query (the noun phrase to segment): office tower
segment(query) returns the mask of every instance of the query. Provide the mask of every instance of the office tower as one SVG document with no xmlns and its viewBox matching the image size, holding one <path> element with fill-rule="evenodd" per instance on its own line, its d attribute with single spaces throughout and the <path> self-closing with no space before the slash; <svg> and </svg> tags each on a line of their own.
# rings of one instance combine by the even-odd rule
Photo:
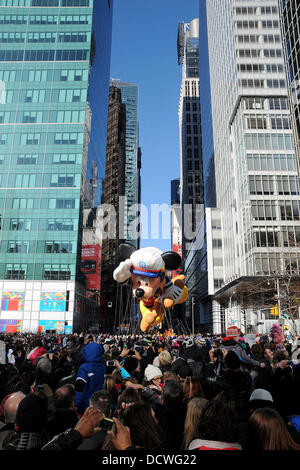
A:
<svg viewBox="0 0 300 470">
<path fill-rule="evenodd" d="M 181 219 L 180 191 L 180 179 L 178 178 L 171 181 L 171 250 L 177 252 L 182 257 L 182 242 Z M 173 272 L 173 276 L 183 273 L 181 268 Z"/>
<path fill-rule="evenodd" d="M 216 210 L 219 222 L 219 240 L 222 256 L 215 263 L 222 274 L 220 281 L 215 287 L 212 298 L 220 304 L 224 318 L 217 321 L 225 327 L 234 323 L 245 331 L 262 323 L 264 332 L 274 320 L 270 314 L 270 309 L 264 309 L 266 291 L 260 296 L 260 289 L 270 287 L 269 295 L 277 292 L 277 302 L 281 301 L 280 289 L 276 289 L 276 280 L 282 276 L 286 276 L 299 271 L 300 254 L 299 249 L 300 230 L 299 221 L 299 177 L 293 143 L 281 36 L 277 1 L 227 1 L 212 0 L 206 3 L 207 27 L 207 44 L 211 98 L 211 110 L 216 198 Z M 207 227 L 203 234 L 208 235 Z"/>
<path fill-rule="evenodd" d="M 0 78 L 5 89 L 5 96 L 0 105 L 1 179 L 0 202 L 2 226 L 0 256 L 1 328 L 5 328 L 8 321 L 15 324 L 7 326 L 13 329 L 37 331 L 53 330 L 69 332 L 89 327 L 91 310 L 97 307 L 88 300 L 85 277 L 81 272 L 81 250 L 83 242 L 83 206 L 90 199 L 85 195 L 87 179 L 92 178 L 92 162 L 96 161 L 99 173 L 104 172 L 110 60 L 111 27 L 113 2 L 104 0 L 4 0 L 0 4 Z"/>
<path fill-rule="evenodd" d="M 189 23 L 179 23 L 177 40 L 178 60 L 178 64 L 182 66 L 182 75 L 179 106 L 178 112 L 179 118 L 180 160 L 180 182 L 182 217 L 182 234 L 183 256 L 193 238 L 193 234 L 196 230 L 197 220 L 197 214 L 199 210 L 199 206 L 203 203 L 203 184 L 201 150 L 201 133 L 200 110 L 199 77 L 199 68 L 198 64 L 199 56 L 199 19 L 194 19 Z M 191 205 L 189 209 L 187 205 Z"/>
<path fill-rule="evenodd" d="M 279 1 L 281 27 L 284 50 L 286 72 L 287 76 L 288 90 L 289 99 L 292 121 L 295 146 L 297 155 L 298 171 L 300 167 L 300 58 L 299 53 L 300 41 L 299 34 L 300 12 L 300 3 L 296 0 L 287 0 L 283 1 Z"/>
<path fill-rule="evenodd" d="M 126 153 L 125 176 L 125 193 L 124 216 L 124 237 L 128 242 L 138 246 L 137 227 L 138 223 L 134 223 L 137 219 L 138 189 L 138 165 L 139 143 L 138 114 L 138 86 L 130 83 L 127 83 L 116 80 L 111 80 L 111 85 L 118 87 L 121 91 L 122 97 L 122 101 L 126 106 Z"/>
<path fill-rule="evenodd" d="M 115 223 L 115 232 L 111 234 L 108 238 L 104 238 L 102 244 L 102 266 L 101 295 L 105 302 L 107 322 L 109 318 L 113 320 L 112 312 L 114 312 L 116 307 L 117 289 L 117 284 L 113 279 L 113 272 L 120 262 L 118 251 L 119 246 L 124 240 L 120 238 L 119 225 L 120 213 L 119 198 L 124 197 L 125 189 L 125 171 L 126 155 L 125 151 L 126 125 L 126 105 L 122 103 L 121 90 L 115 86 L 110 86 L 109 93 L 109 104 L 108 117 L 107 138 L 106 161 L 104 201 L 104 205 L 111 205 L 114 211 Z"/>
</svg>

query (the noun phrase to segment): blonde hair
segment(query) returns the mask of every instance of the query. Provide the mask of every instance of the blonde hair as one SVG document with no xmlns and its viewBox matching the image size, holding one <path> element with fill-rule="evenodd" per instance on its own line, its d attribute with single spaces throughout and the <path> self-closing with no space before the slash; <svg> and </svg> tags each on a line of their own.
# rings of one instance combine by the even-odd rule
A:
<svg viewBox="0 0 300 470">
<path fill-rule="evenodd" d="M 207 399 L 197 397 L 190 400 L 187 407 L 187 412 L 185 421 L 184 430 L 183 449 L 187 449 L 192 440 L 198 437 L 198 428 L 200 416 L 202 412 L 203 406 L 207 403 Z"/>
<path fill-rule="evenodd" d="M 164 350 L 158 355 L 159 363 L 160 365 L 164 365 L 171 364 L 172 360 L 171 354 L 166 350 Z"/>
</svg>

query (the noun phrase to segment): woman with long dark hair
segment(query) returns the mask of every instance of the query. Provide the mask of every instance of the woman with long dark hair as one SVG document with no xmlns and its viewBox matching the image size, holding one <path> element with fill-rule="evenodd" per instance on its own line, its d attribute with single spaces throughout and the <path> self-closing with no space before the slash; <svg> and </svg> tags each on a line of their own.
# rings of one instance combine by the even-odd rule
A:
<svg viewBox="0 0 300 470">
<path fill-rule="evenodd" d="M 300 446 L 292 439 L 282 418 L 276 410 L 272 408 L 260 408 L 253 412 L 248 422 L 249 432 L 248 450 L 300 450 Z"/>
<path fill-rule="evenodd" d="M 166 439 L 164 434 L 157 422 L 152 408 L 147 403 L 141 402 L 133 405 L 127 408 L 123 415 L 123 424 L 129 428 L 133 446 L 141 447 L 145 449 L 166 449 Z"/>
</svg>

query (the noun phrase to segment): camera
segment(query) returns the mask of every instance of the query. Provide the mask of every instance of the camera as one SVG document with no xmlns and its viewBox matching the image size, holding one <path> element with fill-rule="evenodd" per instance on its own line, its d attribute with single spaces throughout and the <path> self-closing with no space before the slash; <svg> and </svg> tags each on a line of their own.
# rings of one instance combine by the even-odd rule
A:
<svg viewBox="0 0 300 470">
<path fill-rule="evenodd" d="M 115 361 L 113 360 L 110 360 L 106 361 L 106 366 L 115 366 Z"/>
<path fill-rule="evenodd" d="M 111 431 L 113 427 L 114 423 L 113 419 L 105 418 L 100 422 L 99 427 L 102 429 L 106 431 Z"/>
</svg>

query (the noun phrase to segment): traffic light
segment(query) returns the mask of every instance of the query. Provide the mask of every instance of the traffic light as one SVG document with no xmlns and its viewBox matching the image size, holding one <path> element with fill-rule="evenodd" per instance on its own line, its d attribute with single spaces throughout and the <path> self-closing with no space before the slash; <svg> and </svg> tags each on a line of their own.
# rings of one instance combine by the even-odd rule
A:
<svg viewBox="0 0 300 470">
<path fill-rule="evenodd" d="M 280 315 L 279 314 L 278 308 L 276 307 L 271 307 L 270 310 L 270 314 L 276 316 Z"/>
</svg>

